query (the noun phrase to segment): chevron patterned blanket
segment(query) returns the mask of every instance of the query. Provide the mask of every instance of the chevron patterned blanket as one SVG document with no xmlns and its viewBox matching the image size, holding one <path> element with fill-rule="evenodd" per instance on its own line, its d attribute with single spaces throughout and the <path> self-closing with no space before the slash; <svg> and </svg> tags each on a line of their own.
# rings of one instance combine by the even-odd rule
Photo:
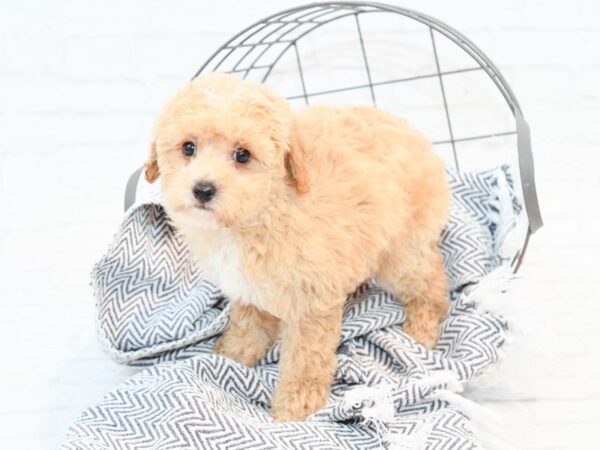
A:
<svg viewBox="0 0 600 450">
<path fill-rule="evenodd" d="M 370 449 L 479 448 L 480 444 L 471 419 L 464 407 L 467 402 L 459 393 L 463 385 L 484 371 L 497 360 L 509 326 L 503 318 L 480 307 L 479 287 L 494 269 L 510 265 L 502 247 L 522 208 L 514 193 L 510 168 L 504 166 L 494 170 L 461 174 L 447 171 L 453 194 L 450 223 L 440 239 L 450 284 L 451 312 L 443 325 L 440 342 L 434 351 L 427 350 L 402 332 L 404 313 L 401 303 L 371 282 L 363 285 L 347 300 L 335 382 L 327 405 L 303 423 L 274 424 L 268 411 L 278 375 L 279 346 L 275 345 L 256 368 L 247 368 L 211 352 L 215 339 L 228 323 L 228 304 L 214 284 L 205 279 L 160 205 L 153 201 L 141 201 L 129 209 L 108 250 L 92 270 L 92 283 L 96 295 L 99 339 L 109 356 L 120 363 L 148 366 L 84 412 L 69 429 L 62 449 L 166 449 L 183 448 L 218 449 Z"/>
</svg>

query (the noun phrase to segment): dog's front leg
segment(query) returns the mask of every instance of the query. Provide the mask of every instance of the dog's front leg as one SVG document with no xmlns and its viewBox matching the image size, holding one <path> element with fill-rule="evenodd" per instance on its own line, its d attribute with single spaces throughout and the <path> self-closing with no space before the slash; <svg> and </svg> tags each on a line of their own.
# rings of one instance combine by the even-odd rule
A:
<svg viewBox="0 0 600 450">
<path fill-rule="evenodd" d="M 252 305 L 247 305 L 236 302 L 232 302 L 230 309 L 230 321 L 228 327 L 215 345 L 215 351 L 219 354 L 226 356 L 249 367 L 254 366 L 267 352 L 277 337 L 278 319 Z"/>
<path fill-rule="evenodd" d="M 278 422 L 295 421 L 301 421 L 324 406 L 327 400 L 337 364 L 336 351 L 339 345 L 341 327 L 343 303 L 324 314 L 312 314 L 295 321 L 281 322 L 282 352 L 279 364 L 280 379 L 273 400 L 273 419 Z"/>
</svg>

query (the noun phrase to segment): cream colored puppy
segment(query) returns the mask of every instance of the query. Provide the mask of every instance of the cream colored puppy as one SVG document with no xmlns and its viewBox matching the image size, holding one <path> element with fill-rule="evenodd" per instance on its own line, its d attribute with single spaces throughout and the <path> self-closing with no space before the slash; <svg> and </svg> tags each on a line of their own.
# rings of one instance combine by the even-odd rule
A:
<svg viewBox="0 0 600 450">
<path fill-rule="evenodd" d="M 211 278 L 231 301 L 230 325 L 215 347 L 217 352 L 252 367 L 267 351 L 276 339 L 281 337 L 280 379 L 272 403 L 275 421 L 302 420 L 325 405 L 336 367 L 336 350 L 339 344 L 343 305 L 348 295 L 362 282 L 373 276 L 403 302 L 407 316 L 403 329 L 418 341 L 430 348 L 437 342 L 439 324 L 448 312 L 447 288 L 438 241 L 447 217 L 449 194 L 442 163 L 431 151 L 427 140 L 404 121 L 372 107 L 309 107 L 293 113 L 287 103 L 264 86 L 213 73 L 196 78 L 168 103 L 159 119 L 145 176 L 151 183 L 161 175 L 166 211 Z"/>
</svg>

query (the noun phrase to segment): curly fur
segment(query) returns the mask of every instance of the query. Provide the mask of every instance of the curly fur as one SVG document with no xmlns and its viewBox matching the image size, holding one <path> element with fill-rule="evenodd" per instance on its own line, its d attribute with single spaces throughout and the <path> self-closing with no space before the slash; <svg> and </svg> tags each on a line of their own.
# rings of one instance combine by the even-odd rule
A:
<svg viewBox="0 0 600 450">
<path fill-rule="evenodd" d="M 161 175 L 166 211 L 207 271 L 231 301 L 231 322 L 216 346 L 216 351 L 252 367 L 279 337 L 282 341 L 280 379 L 272 404 L 275 421 L 302 420 L 325 404 L 334 375 L 345 298 L 362 282 L 373 276 L 404 303 L 407 316 L 404 328 L 413 338 L 431 348 L 437 341 L 439 325 L 447 313 L 448 297 L 438 240 L 447 219 L 449 195 L 441 160 L 434 156 L 426 139 L 404 121 L 371 107 L 309 107 L 293 113 L 287 102 L 263 86 L 224 75 L 211 74 L 198 77 L 171 100 L 158 120 L 154 142 L 146 169 L 146 178 L 151 182 Z M 201 209 L 191 191 L 197 181 L 211 181 L 217 188 L 217 195 Z M 231 156 L 238 145 L 248 149 L 252 156 L 248 164 L 237 164 Z M 187 140 L 195 143 L 198 150 L 194 157 L 185 157 L 180 149 Z"/>
</svg>

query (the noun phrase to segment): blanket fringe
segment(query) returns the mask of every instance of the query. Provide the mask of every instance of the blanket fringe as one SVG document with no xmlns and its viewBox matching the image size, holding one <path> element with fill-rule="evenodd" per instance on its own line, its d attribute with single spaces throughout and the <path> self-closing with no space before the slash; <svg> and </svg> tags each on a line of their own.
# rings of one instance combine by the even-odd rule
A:
<svg viewBox="0 0 600 450">
<path fill-rule="evenodd" d="M 478 283 L 468 295 L 467 301 L 471 298 L 478 309 L 505 318 L 508 328 L 506 339 L 499 352 L 499 360 L 484 372 L 466 383 L 461 383 L 452 371 L 438 371 L 418 381 L 422 387 L 432 389 L 429 398 L 443 400 L 470 419 L 473 433 L 481 448 L 488 450 L 504 450 L 516 448 L 507 438 L 502 426 L 503 422 L 499 416 L 488 408 L 477 403 L 478 401 L 531 399 L 531 365 L 538 361 L 547 364 L 555 359 L 547 349 L 559 347 L 556 338 L 533 320 L 526 297 L 519 294 L 521 278 L 513 274 L 509 266 L 500 266 Z M 409 435 L 391 432 L 389 425 L 394 423 L 393 385 L 384 385 L 356 388 L 347 393 L 346 400 L 354 404 L 362 404 L 363 423 L 375 429 L 382 448 L 398 450 L 420 450 L 425 448 L 431 430 L 426 422 L 418 429 Z"/>
<path fill-rule="evenodd" d="M 388 430 L 387 425 L 395 420 L 395 408 L 392 395 L 393 389 L 393 385 L 387 383 L 383 383 L 376 386 L 359 386 L 354 388 L 345 394 L 344 401 L 353 408 L 361 408 L 362 424 L 375 430 L 379 442 L 379 446 L 383 449 L 388 442 Z M 405 449 L 410 450 L 410 448 Z"/>
<path fill-rule="evenodd" d="M 475 400 L 520 400 L 532 398 L 529 388 L 533 382 L 531 368 L 533 364 L 541 363 L 545 366 L 553 363 L 556 349 L 561 348 L 555 336 L 538 324 L 533 318 L 528 299 L 519 292 L 523 292 L 523 278 L 513 274 L 510 267 L 501 266 L 486 276 L 469 294 L 479 309 L 504 318 L 508 326 L 505 342 L 499 350 L 499 360 L 481 374 L 468 382 L 466 395 Z"/>
<path fill-rule="evenodd" d="M 362 423 L 374 429 L 378 438 L 380 447 L 391 450 L 421 450 L 426 448 L 432 425 L 426 421 L 411 434 L 395 433 L 390 426 L 395 420 L 395 409 L 393 397 L 393 387 L 390 383 L 375 386 L 362 386 L 353 389 L 346 394 L 345 401 L 357 407 L 361 406 Z M 439 371 L 418 381 L 421 389 L 430 390 L 430 394 L 424 400 L 441 400 L 446 402 L 454 409 L 469 418 L 475 439 L 483 450 L 506 450 L 515 448 L 502 438 L 503 434 L 499 418 L 490 410 L 460 395 L 463 391 L 463 385 L 458 379 L 455 373 L 448 371 Z"/>
<path fill-rule="evenodd" d="M 509 441 L 505 439 L 501 420 L 499 416 L 489 409 L 459 394 L 448 389 L 440 389 L 433 394 L 434 397 L 447 402 L 470 419 L 473 434 L 481 449 L 490 450 L 513 450 L 514 446 Z"/>
<path fill-rule="evenodd" d="M 515 448 L 507 440 L 503 438 L 502 423 L 499 416 L 489 409 L 462 395 L 464 388 L 464 384 L 459 381 L 457 376 L 454 372 L 446 371 L 441 371 L 421 381 L 430 384 L 432 388 L 438 387 L 433 390 L 428 399 L 438 399 L 447 402 L 454 409 L 460 412 L 469 418 L 475 440 L 479 443 L 480 448 L 488 450 L 507 450 Z M 414 448 L 424 448 L 424 446 Z M 425 444 L 426 440 L 421 442 Z"/>
</svg>

